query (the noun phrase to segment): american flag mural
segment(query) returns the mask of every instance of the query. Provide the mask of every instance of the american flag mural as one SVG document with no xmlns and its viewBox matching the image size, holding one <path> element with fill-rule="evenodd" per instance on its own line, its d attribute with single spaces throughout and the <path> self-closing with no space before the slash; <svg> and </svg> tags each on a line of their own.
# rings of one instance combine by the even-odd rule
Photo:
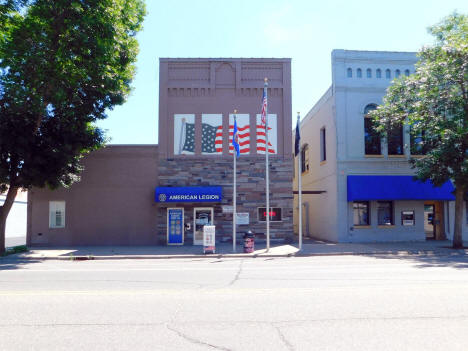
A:
<svg viewBox="0 0 468 351">
<path fill-rule="evenodd" d="M 268 128 L 269 132 L 268 136 L 269 146 L 268 148 L 269 154 L 277 154 L 277 120 L 275 114 L 268 114 Z M 257 115 L 257 127 L 256 125 L 257 133 L 256 137 L 257 143 L 257 154 L 265 154 L 266 148 L 266 139 L 265 126 L 263 123 L 264 115 Z"/>
<path fill-rule="evenodd" d="M 236 114 L 236 118 L 238 131 L 238 139 L 240 155 L 250 154 L 250 118 L 249 114 Z M 231 156 L 234 152 L 234 148 L 232 144 L 234 125 L 234 118 L 231 113 L 229 116 L 229 153 Z"/>
</svg>

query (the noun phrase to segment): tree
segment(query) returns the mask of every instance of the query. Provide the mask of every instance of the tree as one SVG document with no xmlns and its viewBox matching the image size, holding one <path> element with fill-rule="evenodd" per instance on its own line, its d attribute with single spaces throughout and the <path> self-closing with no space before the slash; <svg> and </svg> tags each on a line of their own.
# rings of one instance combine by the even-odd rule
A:
<svg viewBox="0 0 468 351">
<path fill-rule="evenodd" d="M 429 32 L 435 37 L 435 44 L 422 48 L 418 54 L 419 59 L 414 74 L 396 80 L 389 88 L 381 106 L 371 113 L 380 132 L 385 135 L 387 130 L 404 123 L 410 126 L 412 138 L 417 142 L 417 148 L 424 151 L 423 157 L 409 160 L 416 171 L 416 177 L 422 180 L 431 180 L 436 187 L 451 179 L 455 188 L 455 222 L 453 242 L 454 249 L 463 247 L 462 233 L 463 215 L 463 203 L 468 187 L 468 16 L 454 13 L 438 24 L 429 28 Z"/>
<path fill-rule="evenodd" d="M 96 121 L 107 117 L 106 112 L 114 106 L 123 103 L 130 91 L 130 84 L 135 72 L 134 64 L 139 49 L 135 36 L 141 28 L 145 12 L 143 0 L 4 0 L 0 1 L 0 97 L 0 192 L 7 191 L 5 203 L 0 208 L 0 253 L 5 249 L 5 226 L 7 217 L 19 188 L 68 186 L 79 179 L 80 159 L 84 154 L 102 146 L 105 141 L 104 133 L 94 125 Z"/>
</svg>

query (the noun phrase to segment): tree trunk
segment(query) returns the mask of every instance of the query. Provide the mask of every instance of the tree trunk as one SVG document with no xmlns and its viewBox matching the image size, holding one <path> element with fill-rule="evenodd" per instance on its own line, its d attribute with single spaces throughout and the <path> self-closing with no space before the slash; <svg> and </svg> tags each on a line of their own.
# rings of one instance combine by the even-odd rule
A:
<svg viewBox="0 0 468 351">
<path fill-rule="evenodd" d="M 7 193 L 7 195 L 3 206 L 0 206 L 0 254 L 5 253 L 5 241 L 6 221 L 9 213 L 13 205 L 18 189 L 18 187 L 10 187 Z"/>
<path fill-rule="evenodd" d="M 460 186 L 456 186 L 455 197 L 456 197 L 455 202 L 455 222 L 453 240 L 453 248 L 458 249 L 463 248 L 463 242 L 462 233 L 463 223 L 464 215 L 463 217 L 464 203 L 464 197 L 465 189 Z"/>
</svg>

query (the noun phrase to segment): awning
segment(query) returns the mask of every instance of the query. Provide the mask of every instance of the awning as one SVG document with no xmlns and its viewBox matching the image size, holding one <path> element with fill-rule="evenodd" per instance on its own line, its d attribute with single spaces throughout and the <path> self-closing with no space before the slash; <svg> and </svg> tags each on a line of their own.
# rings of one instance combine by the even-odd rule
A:
<svg viewBox="0 0 468 351">
<path fill-rule="evenodd" d="M 456 200 L 453 194 L 454 188 L 451 182 L 448 181 L 440 187 L 435 187 L 430 181 L 422 182 L 414 179 L 413 176 L 367 175 L 349 175 L 347 178 L 347 201 L 354 201 L 385 200 Z"/>
</svg>

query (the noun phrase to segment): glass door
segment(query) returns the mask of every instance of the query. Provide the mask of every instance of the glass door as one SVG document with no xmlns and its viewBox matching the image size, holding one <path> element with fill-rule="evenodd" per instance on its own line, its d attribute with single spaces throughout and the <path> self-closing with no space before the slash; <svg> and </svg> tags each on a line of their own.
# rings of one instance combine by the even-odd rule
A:
<svg viewBox="0 0 468 351">
<path fill-rule="evenodd" d="M 214 225 L 213 218 L 213 208 L 194 208 L 194 226 L 193 245 L 203 245 L 203 229 L 204 225 Z"/>
<path fill-rule="evenodd" d="M 426 236 L 426 239 L 435 239 L 435 228 L 434 224 L 435 216 L 435 208 L 434 204 L 425 204 L 424 207 L 424 228 Z"/>
</svg>

